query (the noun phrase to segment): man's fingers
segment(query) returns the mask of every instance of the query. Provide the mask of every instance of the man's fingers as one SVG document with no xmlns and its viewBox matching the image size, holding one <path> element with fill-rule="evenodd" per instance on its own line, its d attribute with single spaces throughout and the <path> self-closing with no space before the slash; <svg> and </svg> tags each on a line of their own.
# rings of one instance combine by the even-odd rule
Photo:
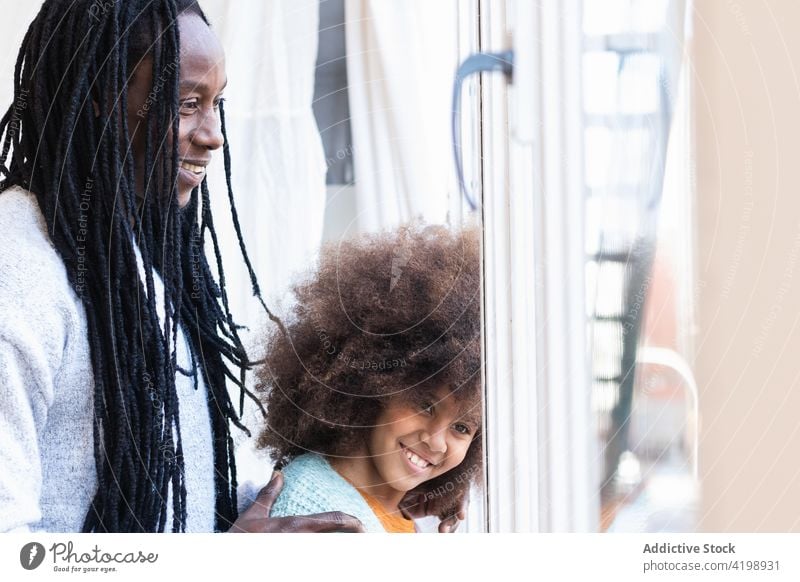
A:
<svg viewBox="0 0 800 582">
<path fill-rule="evenodd" d="M 263 511 L 265 517 L 269 517 L 271 508 L 283 487 L 283 473 L 276 471 L 272 473 L 272 477 L 268 484 L 260 491 L 251 507 L 256 507 Z"/>
<path fill-rule="evenodd" d="M 399 505 L 399 508 L 403 516 L 408 519 L 413 519 L 423 517 L 426 515 L 426 510 L 425 495 L 410 493 L 405 496 Z"/>
<path fill-rule="evenodd" d="M 460 501 L 458 509 L 456 515 L 457 519 L 462 521 L 466 519 L 469 503 L 469 495 L 465 494 Z"/>
<path fill-rule="evenodd" d="M 365 530 L 362 523 L 356 518 L 342 512 L 337 511 L 305 516 L 292 517 L 291 531 L 307 533 L 364 533 Z"/>
</svg>

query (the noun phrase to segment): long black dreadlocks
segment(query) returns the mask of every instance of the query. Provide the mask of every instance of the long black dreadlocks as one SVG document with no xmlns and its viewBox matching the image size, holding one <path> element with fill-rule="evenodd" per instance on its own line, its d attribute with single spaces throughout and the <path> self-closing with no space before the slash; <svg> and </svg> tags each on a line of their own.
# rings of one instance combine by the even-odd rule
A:
<svg viewBox="0 0 800 582">
<path fill-rule="evenodd" d="M 168 492 L 172 488 L 173 531 L 186 531 L 186 496 L 178 403 L 175 386 L 175 374 L 201 375 L 208 389 L 214 445 L 217 529 L 226 531 L 237 517 L 236 473 L 230 424 L 247 431 L 239 419 L 246 394 L 244 371 L 252 367 L 229 309 L 222 264 L 205 180 L 185 209 L 180 209 L 173 191 L 178 170 L 178 136 L 179 67 L 180 45 L 177 18 L 186 11 L 207 20 L 196 0 L 46 0 L 23 40 L 14 75 L 14 103 L 0 121 L 0 192 L 17 185 L 35 193 L 56 250 L 65 263 L 70 283 L 83 302 L 87 316 L 94 381 L 95 443 L 98 488 L 82 528 L 86 532 L 153 532 L 165 529 Z M 138 195 L 127 120 L 127 86 L 135 68 L 146 56 L 152 59 L 153 78 L 163 84 L 147 115 L 144 192 Z M 221 107 L 225 165 L 232 218 L 255 295 L 269 315 L 244 245 L 230 187 L 230 158 Z M 185 329 L 193 361 L 190 371 L 177 366 L 175 347 L 179 326 Z M 154 270 L 164 283 L 164 318 L 159 321 L 154 290 Z M 203 250 L 209 233 L 214 251 L 218 285 Z M 228 395 L 226 379 L 241 389 L 239 413 Z M 146 280 L 139 279 L 135 246 L 140 250 Z"/>
</svg>

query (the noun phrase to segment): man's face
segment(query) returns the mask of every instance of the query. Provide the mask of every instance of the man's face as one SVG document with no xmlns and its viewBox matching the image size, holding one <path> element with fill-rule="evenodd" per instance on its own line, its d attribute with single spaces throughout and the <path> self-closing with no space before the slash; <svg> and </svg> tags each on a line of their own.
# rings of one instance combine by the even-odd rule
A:
<svg viewBox="0 0 800 582">
<path fill-rule="evenodd" d="M 177 18 L 181 42 L 180 67 L 179 133 L 178 138 L 179 170 L 175 190 L 181 208 L 189 202 L 192 192 L 203 180 L 213 151 L 223 146 L 219 109 L 222 92 L 227 83 L 223 49 L 217 37 L 198 15 L 184 14 Z M 145 181 L 159 179 L 155 173 L 145 176 L 145 151 L 147 115 L 156 109 L 157 100 L 164 98 L 162 76 L 174 70 L 175 63 L 166 63 L 161 71 L 152 72 L 152 59 L 148 56 L 136 68 L 129 83 L 127 117 L 135 166 L 137 195 L 143 196 Z M 172 146 L 168 143 L 152 144 L 156 150 L 163 152 Z"/>
</svg>

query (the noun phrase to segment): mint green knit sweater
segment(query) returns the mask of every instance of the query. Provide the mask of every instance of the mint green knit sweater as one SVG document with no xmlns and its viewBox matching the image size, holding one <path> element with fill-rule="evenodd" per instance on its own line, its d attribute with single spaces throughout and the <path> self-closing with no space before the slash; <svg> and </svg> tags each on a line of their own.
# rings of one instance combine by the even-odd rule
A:
<svg viewBox="0 0 800 582">
<path fill-rule="evenodd" d="M 271 517 L 278 517 L 313 514 L 334 511 L 340 511 L 359 519 L 368 533 L 386 532 L 384 528 L 372 510 L 358 491 L 334 470 L 325 458 L 317 454 L 309 453 L 297 457 L 283 468 L 284 486 L 271 511 Z"/>
</svg>

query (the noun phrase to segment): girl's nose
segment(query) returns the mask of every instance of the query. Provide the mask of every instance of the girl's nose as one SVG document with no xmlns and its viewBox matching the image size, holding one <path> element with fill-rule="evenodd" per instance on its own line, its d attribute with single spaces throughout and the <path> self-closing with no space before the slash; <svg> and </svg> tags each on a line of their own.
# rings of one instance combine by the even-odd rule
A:
<svg viewBox="0 0 800 582">
<path fill-rule="evenodd" d="M 423 432 L 421 441 L 425 443 L 432 453 L 441 454 L 445 454 L 447 450 L 446 435 L 444 429 L 436 428 L 432 428 L 432 430 Z"/>
</svg>

